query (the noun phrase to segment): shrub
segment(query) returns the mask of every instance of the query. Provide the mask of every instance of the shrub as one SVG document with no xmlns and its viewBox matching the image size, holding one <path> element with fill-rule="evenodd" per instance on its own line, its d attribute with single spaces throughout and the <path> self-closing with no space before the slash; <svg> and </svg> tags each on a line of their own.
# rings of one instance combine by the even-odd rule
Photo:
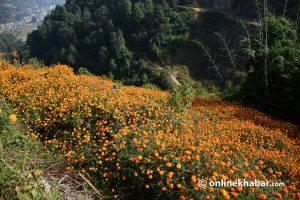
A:
<svg viewBox="0 0 300 200">
<path fill-rule="evenodd" d="M 143 88 L 157 90 L 161 89 L 157 86 L 157 85 L 149 83 L 148 83 L 144 85 L 143 84 Z"/>
<path fill-rule="evenodd" d="M 86 68 L 80 67 L 77 72 L 79 75 L 85 75 L 92 76 L 95 74 L 93 74 Z"/>
<path fill-rule="evenodd" d="M 263 31 L 268 30 L 267 34 L 267 38 L 263 35 L 257 34 L 251 38 L 253 51 L 249 56 L 247 63 L 248 70 L 246 79 L 242 85 L 241 93 L 239 97 L 244 105 L 250 106 L 279 117 L 300 123 L 300 108 L 299 104 L 300 98 L 299 86 L 300 82 L 300 44 L 297 38 L 297 32 L 294 24 L 285 18 L 283 17 L 269 16 L 263 20 L 262 29 Z M 265 45 L 267 41 L 267 50 Z"/>
<path fill-rule="evenodd" d="M 38 69 L 46 67 L 45 66 L 42 60 L 41 62 L 39 59 L 35 58 L 30 58 L 28 61 L 28 66 L 29 66 L 34 69 Z"/>
<path fill-rule="evenodd" d="M 195 93 L 195 91 L 190 85 L 184 84 L 181 85 L 173 89 L 171 93 L 170 102 L 169 102 L 171 106 L 172 107 L 177 111 L 183 112 L 191 106 L 195 98 L 196 91 Z"/>
<path fill-rule="evenodd" d="M 170 73 L 171 72 L 166 71 L 162 71 L 164 72 L 161 72 L 159 76 L 158 77 L 157 79 L 156 77 L 155 84 L 158 85 L 161 89 L 166 90 L 172 90 L 174 88 L 174 84 L 171 78 Z"/>
<path fill-rule="evenodd" d="M 243 85 L 246 79 L 247 74 L 244 72 L 238 71 L 234 73 L 231 79 L 232 80 L 227 81 L 226 86 L 224 90 L 221 95 L 224 99 L 237 100 L 241 94 L 242 85 Z"/>
</svg>

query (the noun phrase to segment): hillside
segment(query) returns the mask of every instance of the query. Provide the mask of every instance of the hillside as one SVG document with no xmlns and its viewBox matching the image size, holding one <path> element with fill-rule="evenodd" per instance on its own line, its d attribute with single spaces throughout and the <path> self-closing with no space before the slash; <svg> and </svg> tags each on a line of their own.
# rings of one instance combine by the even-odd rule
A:
<svg viewBox="0 0 300 200">
<path fill-rule="evenodd" d="M 31 17 L 35 15 L 37 19 L 41 20 L 39 15 L 43 12 L 43 9 L 48 10 L 50 9 L 50 6 L 54 6 L 55 5 L 64 3 L 64 0 L 25 0 L 27 1 L 21 0 L 1 0 L 0 5 L 0 25 L 2 24 L 19 21 L 22 21 L 29 17 L 29 20 L 31 20 Z M 2 32 L 3 30 L 0 29 Z"/>
<path fill-rule="evenodd" d="M 37 69 L 33 66 L 17 67 L 0 61 L 0 96 L 12 105 L 18 116 L 28 127 L 33 136 L 42 141 L 45 146 L 56 149 L 64 158 L 69 170 L 80 170 L 102 192 L 110 198 L 141 199 L 256 199 L 300 199 L 300 165 L 299 130 L 295 125 L 272 118 L 255 110 L 234 105 L 222 100 L 196 98 L 191 107 L 186 110 L 181 109 L 186 98 L 177 99 L 177 104 L 170 104 L 174 96 L 162 91 L 135 87 L 123 86 L 105 78 L 85 75 L 75 75 L 70 67 L 63 65 Z M 284 182 L 284 187 L 213 187 L 201 188 L 198 183 L 202 179 L 208 181 L 245 179 L 249 181 L 259 180 L 274 183 Z"/>
</svg>

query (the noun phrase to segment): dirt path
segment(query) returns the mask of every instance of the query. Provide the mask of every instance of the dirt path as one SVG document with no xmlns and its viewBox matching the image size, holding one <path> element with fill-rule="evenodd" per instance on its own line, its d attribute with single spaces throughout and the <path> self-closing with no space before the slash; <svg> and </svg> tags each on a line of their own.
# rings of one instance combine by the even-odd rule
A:
<svg viewBox="0 0 300 200">
<path fill-rule="evenodd" d="M 172 80 L 177 86 L 181 86 L 181 84 L 176 77 L 177 73 L 177 71 L 176 71 L 172 73 L 170 73 L 170 75 Z"/>
</svg>

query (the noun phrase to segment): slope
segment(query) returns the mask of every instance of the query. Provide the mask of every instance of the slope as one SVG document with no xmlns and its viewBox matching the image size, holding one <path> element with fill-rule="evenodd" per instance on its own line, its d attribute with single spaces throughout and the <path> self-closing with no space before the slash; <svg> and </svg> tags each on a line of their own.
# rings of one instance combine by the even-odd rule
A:
<svg viewBox="0 0 300 200">
<path fill-rule="evenodd" d="M 281 121 L 276 120 L 255 110 L 237 106 L 221 100 L 217 100 L 197 98 L 192 107 L 185 112 L 177 112 L 168 103 L 171 97 L 168 93 L 160 91 L 133 87 L 115 87 L 116 83 L 101 77 L 75 75 L 69 67 L 62 65 L 57 65 L 50 68 L 34 69 L 30 66 L 17 67 L 4 63 L 0 63 L 0 95 L 13 105 L 17 112 L 30 127 L 31 132 L 48 146 L 56 149 L 62 154 L 69 165 L 67 169 L 71 170 L 80 169 L 94 184 L 112 197 L 118 198 L 159 199 L 183 199 L 188 198 L 199 199 L 210 198 L 225 199 L 233 198 L 242 199 L 262 199 L 280 197 L 287 199 L 299 199 L 300 152 L 298 130 L 297 126 Z M 221 188 L 215 187 L 201 188 L 198 183 L 202 179 L 208 181 L 245 179 L 249 181 L 257 180 L 272 183 L 284 182 L 285 186 L 275 187 L 235 187 Z"/>
</svg>

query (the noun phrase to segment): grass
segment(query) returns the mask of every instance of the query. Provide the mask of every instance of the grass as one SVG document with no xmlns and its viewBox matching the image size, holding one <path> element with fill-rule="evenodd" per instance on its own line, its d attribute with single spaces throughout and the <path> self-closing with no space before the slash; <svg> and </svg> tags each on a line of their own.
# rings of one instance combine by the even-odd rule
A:
<svg viewBox="0 0 300 200">
<path fill-rule="evenodd" d="M 0 101 L 0 183 L 0 200 L 13 199 L 27 200 L 32 199 L 40 200 L 77 199 L 91 199 L 92 193 L 86 189 L 85 184 L 80 184 L 81 188 L 77 187 L 76 186 L 74 175 L 69 174 L 62 169 L 61 162 L 51 155 L 51 153 L 41 146 L 41 143 L 34 139 L 28 134 L 27 135 L 26 127 L 18 121 L 14 122 L 14 111 L 2 101 Z"/>
</svg>

